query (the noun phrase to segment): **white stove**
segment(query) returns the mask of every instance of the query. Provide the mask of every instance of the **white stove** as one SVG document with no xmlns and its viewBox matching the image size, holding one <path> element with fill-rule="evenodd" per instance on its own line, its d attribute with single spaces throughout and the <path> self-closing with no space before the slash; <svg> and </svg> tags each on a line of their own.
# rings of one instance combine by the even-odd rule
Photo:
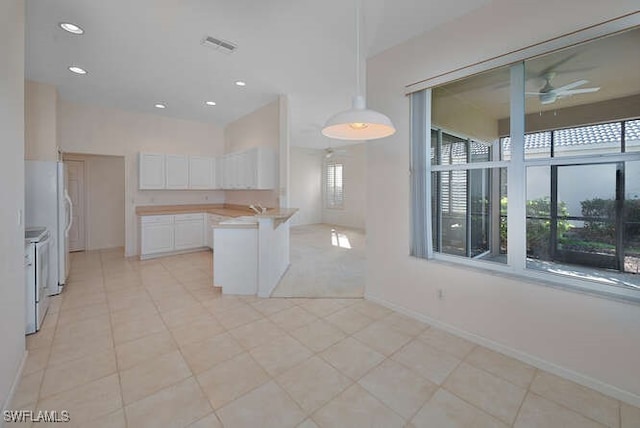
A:
<svg viewBox="0 0 640 428">
<path fill-rule="evenodd" d="M 40 329 L 49 304 L 49 299 L 47 287 L 49 280 L 50 273 L 49 250 L 51 241 L 49 231 L 45 228 L 29 228 L 25 230 L 25 251 L 26 303 L 26 334 L 34 333 Z"/>
</svg>

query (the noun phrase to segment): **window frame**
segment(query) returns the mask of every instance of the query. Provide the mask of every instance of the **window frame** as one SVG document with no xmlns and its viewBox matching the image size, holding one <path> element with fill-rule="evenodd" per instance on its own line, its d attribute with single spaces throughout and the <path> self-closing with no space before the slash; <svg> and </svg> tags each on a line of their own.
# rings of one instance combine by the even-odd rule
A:
<svg viewBox="0 0 640 428">
<path fill-rule="evenodd" d="M 585 163 L 589 164 L 634 161 L 640 160 L 640 153 L 632 153 L 628 152 L 582 156 L 571 156 L 525 159 L 524 146 L 525 124 L 525 88 L 524 61 L 535 57 L 640 26 L 640 15 L 624 17 L 587 28 L 498 57 L 412 84 L 406 86 L 407 95 L 424 91 L 426 103 L 430 106 L 431 100 L 431 88 L 503 66 L 511 66 L 510 83 L 511 159 L 506 161 L 496 161 L 451 165 L 431 165 L 430 156 L 425 160 L 427 172 L 503 167 L 507 168 L 509 209 L 508 220 L 509 235 L 507 261 L 506 265 L 484 260 L 457 256 L 434 252 L 428 257 L 420 257 L 427 259 L 431 258 L 441 262 L 450 263 L 535 281 L 536 284 L 547 285 L 605 297 L 640 303 L 640 290 L 618 285 L 606 285 L 599 281 L 587 278 L 577 278 L 548 271 L 539 271 L 527 268 L 526 245 L 526 169 L 531 166 L 542 166 L 565 165 Z M 431 129 L 431 108 L 427 106 L 427 129 Z M 412 112 L 412 131 L 415 126 Z M 417 240 L 412 231 L 411 240 Z M 430 133 L 426 144 L 430 145 Z"/>
</svg>

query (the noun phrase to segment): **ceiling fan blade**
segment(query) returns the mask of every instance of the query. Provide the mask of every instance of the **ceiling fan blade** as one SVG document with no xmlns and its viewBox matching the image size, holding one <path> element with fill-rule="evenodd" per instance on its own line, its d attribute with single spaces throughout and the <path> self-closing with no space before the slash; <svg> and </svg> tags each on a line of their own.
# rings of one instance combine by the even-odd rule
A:
<svg viewBox="0 0 640 428">
<path fill-rule="evenodd" d="M 572 89 L 585 84 L 588 83 L 588 80 L 579 80 L 574 82 L 554 89 L 555 92 L 565 92 Z"/>
<path fill-rule="evenodd" d="M 578 55 L 577 51 L 576 53 L 575 53 L 564 58 L 550 65 L 544 69 L 539 72 L 538 75 L 539 77 L 543 76 L 552 72 L 555 72 L 557 68 L 574 58 L 574 57 Z"/>
<path fill-rule="evenodd" d="M 597 87 L 593 88 L 574 89 L 570 90 L 562 91 L 563 96 L 564 95 L 570 95 L 586 93 L 591 93 L 596 92 L 601 88 Z"/>
</svg>

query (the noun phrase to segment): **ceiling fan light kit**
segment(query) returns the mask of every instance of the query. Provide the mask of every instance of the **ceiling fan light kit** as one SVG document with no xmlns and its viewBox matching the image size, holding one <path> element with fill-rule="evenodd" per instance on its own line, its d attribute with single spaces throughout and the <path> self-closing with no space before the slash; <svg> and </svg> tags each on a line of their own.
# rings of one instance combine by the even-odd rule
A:
<svg viewBox="0 0 640 428">
<path fill-rule="evenodd" d="M 356 83 L 358 96 L 353 97 L 352 108 L 348 110 L 337 113 L 328 120 L 321 132 L 325 136 L 331 138 L 345 140 L 370 140 L 382 138 L 392 135 L 396 130 L 390 119 L 385 115 L 373 110 L 367 109 L 364 97 L 360 93 L 360 18 L 360 0 L 355 0 L 356 5 Z"/>
</svg>

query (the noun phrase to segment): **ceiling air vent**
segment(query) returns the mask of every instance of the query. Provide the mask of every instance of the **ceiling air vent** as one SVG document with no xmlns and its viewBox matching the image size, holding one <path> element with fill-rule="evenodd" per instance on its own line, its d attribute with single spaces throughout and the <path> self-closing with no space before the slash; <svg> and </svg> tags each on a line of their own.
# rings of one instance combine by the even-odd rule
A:
<svg viewBox="0 0 640 428">
<path fill-rule="evenodd" d="M 202 40 L 202 44 L 209 47 L 220 51 L 228 54 L 233 53 L 237 49 L 237 45 L 229 41 L 223 40 L 211 36 L 207 36 Z"/>
</svg>

